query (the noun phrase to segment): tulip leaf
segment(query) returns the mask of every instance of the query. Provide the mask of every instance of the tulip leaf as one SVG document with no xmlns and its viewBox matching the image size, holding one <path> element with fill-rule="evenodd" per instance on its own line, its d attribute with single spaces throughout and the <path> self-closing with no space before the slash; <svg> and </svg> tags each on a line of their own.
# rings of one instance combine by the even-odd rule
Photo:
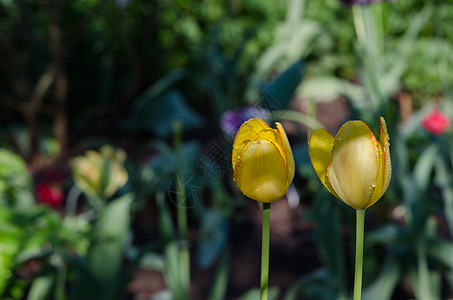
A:
<svg viewBox="0 0 453 300">
<path fill-rule="evenodd" d="M 100 299 L 104 297 L 111 297 L 111 293 L 115 292 L 120 278 L 124 244 L 126 240 L 130 224 L 130 214 L 129 209 L 132 198 L 132 194 L 126 194 L 120 198 L 116 199 L 108 204 L 101 212 L 99 218 L 94 225 L 92 232 L 92 237 L 85 264 L 80 267 L 85 272 L 80 272 L 75 284 L 73 299 Z M 91 280 L 86 280 L 88 276 Z"/>
<path fill-rule="evenodd" d="M 404 236 L 407 235 L 407 228 L 402 228 L 392 225 L 384 225 L 377 229 L 369 232 L 367 232 L 367 238 L 366 236 L 367 244 L 367 248 L 375 245 L 383 245 L 401 242 L 404 240 Z"/>
<path fill-rule="evenodd" d="M 185 129 L 190 129 L 201 126 L 202 122 L 202 118 L 191 108 L 187 104 L 182 94 L 178 90 L 174 89 L 161 95 L 157 98 L 149 98 L 145 105 L 140 105 L 139 108 L 133 109 L 132 114 L 126 122 L 125 129 L 138 130 L 146 130 L 160 137 L 167 137 L 171 135 L 172 131 L 172 124 L 176 121 L 180 121 Z M 146 93 L 143 97 L 147 95 Z"/>
<path fill-rule="evenodd" d="M 294 93 L 301 81 L 304 73 L 304 65 L 302 61 L 295 63 L 286 70 L 279 76 L 275 80 L 274 82 L 264 87 L 263 92 L 265 93 L 261 99 L 261 105 L 265 108 L 271 110 L 280 110 L 285 109 L 289 107 L 289 103 L 294 95 Z"/>
<path fill-rule="evenodd" d="M 173 84 L 182 79 L 185 78 L 185 73 L 181 70 L 175 70 L 166 75 L 156 82 L 151 86 L 135 100 L 133 107 L 133 111 L 140 111 L 144 109 L 148 105 L 150 100 L 153 100 L 161 96 L 171 88 Z"/>
<path fill-rule="evenodd" d="M 211 292 L 208 299 L 209 300 L 224 299 L 225 297 L 228 280 L 230 256 L 230 253 L 227 249 L 223 254 L 218 264 L 217 271 L 212 285 Z"/>
<path fill-rule="evenodd" d="M 260 290 L 257 288 L 256 288 L 249 290 L 249 291 L 238 299 L 239 300 L 253 300 L 260 299 Z M 268 300 L 277 300 L 280 293 L 280 289 L 277 287 L 270 287 L 268 290 Z"/>
<path fill-rule="evenodd" d="M 453 196 L 452 177 L 446 166 L 445 160 L 444 162 L 442 158 L 437 157 L 435 166 L 436 170 L 435 183 L 441 188 L 444 202 L 444 211 L 445 215 L 450 231 L 453 232 Z"/>
<path fill-rule="evenodd" d="M 176 70 L 165 76 L 152 85 L 139 96 L 135 100 L 132 109 L 131 114 L 121 125 L 123 130 L 146 130 L 160 137 L 166 137 L 170 135 L 172 131 L 172 126 L 173 122 L 178 121 L 182 122 L 183 128 L 188 129 L 199 127 L 202 123 L 202 119 L 193 109 L 188 106 L 182 93 L 173 87 L 174 84 L 185 77 L 185 72 Z"/>
<path fill-rule="evenodd" d="M 435 106 L 434 104 L 430 103 L 415 111 L 414 112 L 405 122 L 401 124 L 401 126 L 398 131 L 400 139 L 404 141 L 408 139 L 413 135 L 419 132 L 420 130 L 420 125 L 424 116 L 430 112 L 431 111 L 432 111 Z"/>
<path fill-rule="evenodd" d="M 157 175 L 152 177 L 155 179 L 153 183 L 157 189 L 167 189 L 170 184 L 174 184 L 177 179 L 176 175 L 189 177 L 193 175 L 198 165 L 207 163 L 200 156 L 200 151 L 205 151 L 200 149 L 200 143 L 193 141 L 189 141 L 181 146 L 179 154 L 181 159 L 179 167 L 177 164 L 177 154 L 169 146 L 162 142 L 156 142 L 152 144 L 152 147 L 158 150 L 159 154 L 155 155 L 148 163 L 149 168 Z M 200 179 L 197 175 L 195 179 L 196 180 Z"/>
<path fill-rule="evenodd" d="M 317 225 L 316 230 L 317 247 L 321 258 L 327 269 L 333 278 L 332 280 L 340 293 L 346 293 L 346 283 L 344 279 L 346 276 L 346 268 L 344 263 L 345 259 L 343 239 L 341 237 L 341 225 L 340 208 L 336 201 L 325 201 L 326 192 L 318 192 L 315 202 L 314 202 L 312 214 Z M 329 224 L 332 226 L 324 226 L 324 224 Z"/>
<path fill-rule="evenodd" d="M 311 299 L 327 300 L 339 298 L 336 292 L 336 288 L 333 282 L 335 281 L 333 277 L 327 269 L 321 268 L 309 273 L 291 285 L 288 289 L 285 295 L 284 300 L 295 300 L 300 299 L 300 295 L 304 295 L 304 298 Z"/>
<path fill-rule="evenodd" d="M 48 297 L 51 291 L 52 287 L 54 283 L 54 279 L 52 277 L 48 276 L 44 276 L 34 279 L 29 292 L 28 295 L 27 300 L 37 300 L 48 299 Z"/>
<path fill-rule="evenodd" d="M 228 227 L 228 223 L 224 216 L 219 212 L 211 209 L 212 210 L 206 210 L 203 214 L 201 222 L 200 237 L 198 245 L 197 260 L 199 265 L 203 268 L 207 268 L 215 261 L 225 248 L 227 244 L 228 234 L 229 230 Z"/>
<path fill-rule="evenodd" d="M 419 191 L 426 192 L 429 184 L 432 171 L 433 170 L 436 158 L 438 155 L 438 151 L 437 147 L 434 143 L 433 145 L 428 146 L 426 150 L 422 153 L 418 159 L 413 171 L 414 180 L 417 186 Z"/>
<path fill-rule="evenodd" d="M 148 269 L 156 271 L 163 271 L 165 267 L 165 263 L 164 258 L 163 256 L 157 253 L 153 252 L 148 252 L 144 254 L 143 255 L 139 261 L 139 265 L 141 268 Z"/>
<path fill-rule="evenodd" d="M 256 70 L 252 76 L 246 95 L 247 101 L 255 100 L 256 96 L 254 90 L 257 85 L 275 71 L 284 75 L 285 71 L 282 72 L 281 66 L 286 66 L 306 56 L 313 49 L 313 40 L 317 38 L 322 31 L 322 29 L 318 22 L 306 17 L 305 12 L 305 0 L 292 0 L 288 2 L 286 10 L 286 18 L 275 28 L 275 41 L 257 60 L 257 66 Z M 297 78 L 299 72 L 298 70 L 295 74 L 294 82 L 300 83 L 301 77 Z M 286 94 L 291 94 L 295 91 L 289 92 L 282 91 Z"/>
<path fill-rule="evenodd" d="M 400 278 L 401 274 L 401 270 L 397 262 L 393 258 L 389 258 L 384 265 L 377 279 L 369 286 L 363 291 L 362 298 L 365 300 L 390 300 L 394 290 Z"/>
<path fill-rule="evenodd" d="M 158 192 L 156 196 L 157 206 L 159 213 L 159 221 L 161 237 L 164 243 L 164 249 L 165 265 L 164 272 L 166 284 L 170 289 L 175 299 L 188 299 L 187 291 L 184 286 L 180 265 L 179 245 L 175 237 L 175 231 L 170 212 L 165 202 L 165 198 L 163 192 Z"/>
<path fill-rule="evenodd" d="M 395 93 L 400 86 L 399 82 L 407 65 L 407 58 L 409 53 L 414 45 L 414 42 L 426 23 L 432 15 L 433 11 L 431 4 L 427 4 L 414 18 L 409 27 L 406 31 L 399 45 L 395 55 L 389 55 L 390 59 L 390 68 L 385 72 L 384 76 L 379 77 L 380 81 L 379 82 L 380 90 L 384 92 L 384 97 L 389 97 L 394 93 Z"/>
<path fill-rule="evenodd" d="M 153 295 L 150 299 L 151 300 L 173 300 L 174 298 L 172 292 L 169 290 L 164 290 L 162 291 L 157 293 Z"/>
<path fill-rule="evenodd" d="M 439 300 L 441 299 L 439 294 L 440 290 L 440 273 L 432 272 L 427 272 L 427 282 L 420 280 L 419 270 L 411 270 L 409 273 L 409 278 L 414 291 L 415 299 L 422 299 Z"/>
<path fill-rule="evenodd" d="M 300 94 L 303 98 L 312 99 L 318 102 L 328 102 L 336 100 L 343 95 L 354 102 L 356 106 L 364 106 L 360 103 L 365 99 L 365 93 L 363 87 L 349 82 L 349 81 L 332 76 L 318 76 L 305 79 L 304 80 L 301 86 Z"/>
<path fill-rule="evenodd" d="M 452 271 L 453 271 L 453 255 L 452 257 L 453 249 L 453 245 L 451 242 L 445 241 L 439 239 L 435 239 L 431 241 L 430 241 L 427 246 L 427 254 L 432 258 L 440 262 L 446 266 Z"/>
<path fill-rule="evenodd" d="M 164 143 L 160 142 L 156 142 L 152 144 L 153 148 L 159 151 L 158 155 L 154 156 L 150 162 L 150 166 L 157 171 L 169 174 L 173 174 L 176 172 L 177 166 L 176 167 L 177 160 L 176 153 L 168 146 Z M 181 160 L 181 164 L 178 168 L 178 172 L 191 172 L 195 169 L 196 161 L 197 156 L 200 154 L 200 144 L 195 141 L 190 141 L 182 144 L 180 151 L 180 155 L 183 159 Z"/>
</svg>

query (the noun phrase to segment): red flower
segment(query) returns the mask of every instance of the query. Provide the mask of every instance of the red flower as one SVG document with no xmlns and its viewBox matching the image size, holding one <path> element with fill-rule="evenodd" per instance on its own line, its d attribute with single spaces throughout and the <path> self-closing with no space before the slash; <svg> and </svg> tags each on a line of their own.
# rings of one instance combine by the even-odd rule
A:
<svg viewBox="0 0 453 300">
<path fill-rule="evenodd" d="M 57 185 L 45 182 L 41 183 L 39 183 L 36 187 L 35 191 L 37 199 L 40 202 L 54 208 L 59 207 L 63 201 L 64 196 L 62 192 L 60 187 Z"/>
<path fill-rule="evenodd" d="M 421 123 L 424 129 L 434 135 L 440 135 L 444 133 L 449 127 L 451 122 L 450 119 L 437 108 L 436 108 L 430 113 L 424 117 Z"/>
</svg>

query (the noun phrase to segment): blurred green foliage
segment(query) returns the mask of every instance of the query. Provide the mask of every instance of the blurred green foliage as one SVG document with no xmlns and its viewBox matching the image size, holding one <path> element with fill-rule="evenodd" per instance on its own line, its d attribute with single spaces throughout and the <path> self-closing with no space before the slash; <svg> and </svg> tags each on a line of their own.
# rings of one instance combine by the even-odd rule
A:
<svg viewBox="0 0 453 300">
<path fill-rule="evenodd" d="M 127 287 L 137 269 L 151 270 L 163 278 L 166 286 L 148 299 L 189 299 L 191 278 L 187 269 L 213 273 L 203 285 L 206 299 L 256 299 L 257 289 L 230 291 L 230 267 L 234 262 L 231 235 L 235 225 L 244 224 L 244 201 L 231 181 L 230 154 L 232 141 L 219 128 L 219 120 L 225 111 L 256 104 L 270 110 L 274 119 L 288 119 L 315 128 L 316 106 L 344 98 L 351 117 L 364 119 L 376 130 L 378 115 L 385 116 L 390 131 L 393 168 L 392 184 L 383 199 L 370 210 L 365 245 L 364 299 L 396 299 L 403 296 L 434 300 L 450 297 L 453 284 L 452 240 L 453 224 L 453 138 L 451 128 L 438 137 L 421 128 L 421 120 L 437 106 L 452 120 L 453 9 L 450 1 L 415 2 L 408 0 L 381 3 L 361 8 L 366 40 L 357 40 L 358 15 L 337 0 L 233 1 L 160 0 L 102 1 L 0 0 L 0 171 L 0 299 L 12 299 L 119 299 L 131 296 Z M 354 223 L 351 212 L 327 193 L 314 174 L 306 147 L 307 130 L 298 128 L 291 136 L 298 172 L 295 183 L 307 212 L 299 217 L 314 225 L 307 238 L 316 248 L 319 265 L 315 270 L 301 270 L 300 277 L 283 288 L 276 286 L 270 290 L 271 299 L 345 299 L 350 293 L 351 238 L 346 234 Z M 104 162 L 83 174 L 69 174 L 65 180 L 50 182 L 64 192 L 64 206 L 51 208 L 38 201 L 36 188 L 41 181 L 40 167 L 63 162 L 66 166 L 85 148 L 98 149 L 108 143 L 124 144 L 128 156 L 116 172 Z M 129 181 L 94 199 L 88 191 L 78 189 L 74 182 L 91 180 L 91 171 L 105 174 L 104 179 L 121 175 Z M 402 121 L 400 92 L 410 95 L 411 114 Z M 307 114 L 291 111 L 292 99 L 307 101 Z M 181 226 L 184 214 L 188 222 Z"/>
</svg>

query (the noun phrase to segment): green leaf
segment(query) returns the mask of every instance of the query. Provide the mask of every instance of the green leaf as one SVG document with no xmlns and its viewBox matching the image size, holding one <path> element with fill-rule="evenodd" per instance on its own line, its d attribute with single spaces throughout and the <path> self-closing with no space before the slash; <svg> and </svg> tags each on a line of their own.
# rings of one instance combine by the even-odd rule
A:
<svg viewBox="0 0 453 300">
<path fill-rule="evenodd" d="M 284 109 L 289 107 L 289 103 L 292 98 L 297 87 L 301 83 L 304 71 L 304 65 L 302 61 L 301 61 L 294 64 L 276 78 L 274 82 L 264 88 L 265 97 L 262 98 L 261 103 L 263 107 L 271 110 L 279 110 Z"/>
<path fill-rule="evenodd" d="M 413 172 L 414 180 L 418 190 L 422 192 L 426 192 L 429 184 L 432 171 L 434 167 L 435 161 L 438 154 L 438 147 L 434 144 L 429 146 L 428 146 L 426 150 L 422 153 L 415 164 Z"/>
<path fill-rule="evenodd" d="M 163 192 L 162 193 L 161 191 L 156 194 L 156 198 L 157 206 L 159 213 L 159 225 L 161 237 L 164 241 L 165 242 L 169 241 L 175 238 L 175 231 L 172 220 L 171 215 L 165 202 L 165 198 Z"/>
<path fill-rule="evenodd" d="M 213 282 L 208 300 L 212 300 L 223 299 L 225 298 L 226 291 L 228 280 L 229 269 L 230 255 L 230 251 L 228 250 L 223 253 L 223 254 L 218 264 L 216 275 Z"/>
<path fill-rule="evenodd" d="M 435 106 L 435 105 L 431 103 L 426 105 L 425 105 L 421 108 L 413 113 L 409 118 L 409 119 L 402 123 L 400 128 L 399 129 L 399 136 L 401 141 L 407 140 L 408 139 L 418 131 L 419 131 L 421 127 L 420 126 L 422 120 Z"/>
<path fill-rule="evenodd" d="M 183 77 L 183 73 L 177 72 L 172 72 L 149 88 L 135 100 L 131 114 L 121 127 L 126 130 L 147 130 L 161 137 L 166 137 L 170 135 L 172 131 L 172 125 L 174 121 L 178 121 L 182 122 L 184 128 L 188 129 L 201 126 L 203 122 L 202 118 L 193 109 L 188 106 L 182 93 L 174 88 L 170 88 L 173 83 Z"/>
<path fill-rule="evenodd" d="M 341 96 L 345 96 L 349 99 L 353 100 L 356 106 L 364 106 L 359 103 L 365 98 L 365 94 L 363 88 L 357 85 L 351 83 L 347 81 L 336 77 L 330 76 L 318 76 L 305 79 L 302 83 L 299 95 L 304 98 L 312 99 L 318 102 L 327 102 L 337 100 Z"/>
<path fill-rule="evenodd" d="M 441 188 L 444 204 L 444 212 L 450 231 L 453 232 L 453 197 L 452 178 L 451 174 L 447 168 L 446 163 L 441 157 L 437 157 L 435 165 L 436 172 L 435 179 L 435 183 Z"/>
<path fill-rule="evenodd" d="M 47 276 L 44 276 L 34 279 L 30 290 L 28 295 L 27 300 L 41 300 L 50 299 L 47 297 L 49 297 L 54 281 L 53 277 Z"/>
<path fill-rule="evenodd" d="M 449 268 L 453 271 L 453 255 L 452 257 L 453 249 L 453 245 L 451 242 L 445 241 L 439 239 L 436 239 L 429 241 L 427 247 L 427 254 L 429 257 L 434 259 L 441 263 Z"/>
<path fill-rule="evenodd" d="M 344 242 L 341 236 L 341 216 L 340 207 L 336 201 L 325 201 L 325 192 L 317 192 L 313 208 L 312 215 L 317 225 L 315 231 L 315 235 L 318 252 L 320 253 L 320 257 L 329 273 L 333 277 L 331 283 L 335 286 L 336 290 L 339 294 L 346 294 L 346 281 L 345 283 L 346 274 L 344 246 Z M 325 226 L 325 224 L 330 224 L 330 226 Z"/>
<path fill-rule="evenodd" d="M 0 149 L 0 179 L 6 181 L 10 184 L 18 188 L 31 188 L 31 179 L 26 166 L 25 162 L 17 155 L 12 152 L 5 149 Z"/>
<path fill-rule="evenodd" d="M 169 290 L 165 290 L 160 292 L 159 292 L 153 295 L 150 299 L 151 300 L 174 300 L 174 298 L 172 292 Z"/>
<path fill-rule="evenodd" d="M 154 101 L 157 98 L 161 96 L 166 92 L 178 81 L 185 78 L 185 72 L 181 70 L 175 70 L 160 79 L 151 86 L 143 93 L 138 97 L 137 97 L 135 101 L 132 109 L 137 112 L 142 110 L 149 105 L 150 101 Z"/>
<path fill-rule="evenodd" d="M 320 123 L 314 118 L 307 114 L 301 113 L 297 111 L 291 110 L 283 110 L 281 111 L 276 111 L 271 118 L 272 121 L 289 120 L 300 123 L 301 124 L 306 126 L 309 130 L 313 130 L 321 128 L 322 128 L 326 127 Z"/>
<path fill-rule="evenodd" d="M 0 149 L 0 199 L 4 199 L 20 208 L 27 209 L 34 203 L 34 199 L 31 190 L 32 187 L 31 178 L 24 161 L 17 155 L 12 152 L 5 149 Z"/>
<path fill-rule="evenodd" d="M 390 300 L 394 290 L 399 280 L 401 275 L 401 271 L 400 267 L 397 262 L 393 259 L 388 259 L 381 271 L 378 278 L 369 286 L 363 291 L 362 298 L 365 300 Z"/>
<path fill-rule="evenodd" d="M 107 287 L 116 278 L 120 269 L 124 244 L 129 230 L 130 216 L 129 207 L 132 200 L 132 195 L 128 194 L 109 203 L 102 212 L 93 229 L 93 238 L 91 246 L 89 250 L 87 260 L 90 269 Z"/>
<path fill-rule="evenodd" d="M 399 51 L 399 60 L 404 62 L 407 55 L 413 45 L 413 44 L 423 27 L 427 22 L 430 18 L 433 13 L 433 7 L 429 2 L 415 17 L 406 31 L 402 41 L 399 46 L 398 53 Z M 393 66 L 399 69 L 399 63 Z"/>
<path fill-rule="evenodd" d="M 157 271 L 163 271 L 165 267 L 165 261 L 163 256 L 157 253 L 153 252 L 149 252 L 145 254 L 144 254 L 139 263 L 141 268 L 149 269 Z"/>
<path fill-rule="evenodd" d="M 295 300 L 300 299 L 300 295 L 304 295 L 308 299 L 330 300 L 331 299 L 340 299 L 337 294 L 337 288 L 333 285 L 334 279 L 327 269 L 322 268 L 313 271 L 304 276 L 289 287 L 285 295 L 284 300 Z"/>
<path fill-rule="evenodd" d="M 379 245 L 383 245 L 394 244 L 403 240 L 405 235 L 407 234 L 408 230 L 407 228 L 403 228 L 393 225 L 384 225 L 377 229 L 369 232 L 367 232 L 366 243 L 368 248 L 375 245 L 375 244 Z"/>
<path fill-rule="evenodd" d="M 211 209 L 204 212 L 201 220 L 200 237 L 198 245 L 197 258 L 198 264 L 203 268 L 207 268 L 215 261 L 225 248 L 228 237 L 228 222 L 220 212 Z"/>
<path fill-rule="evenodd" d="M 21 241 L 22 240 L 23 232 L 20 227 L 17 226 L 9 221 L 9 212 L 5 209 L 3 205 L 0 205 L 0 272 L 0 294 L 1 296 L 7 284 L 9 277 L 11 276 L 13 264 L 13 258 L 19 250 Z"/>
<path fill-rule="evenodd" d="M 121 268 L 125 242 L 129 231 L 130 219 L 130 205 L 132 198 L 131 193 L 126 195 L 111 202 L 101 211 L 99 218 L 94 225 L 92 233 L 92 237 L 86 260 L 86 270 L 94 280 L 87 280 L 85 275 L 80 273 L 75 286 L 75 299 L 105 299 L 112 296 L 111 293 L 115 292 L 117 288 L 117 283 L 121 275 Z"/>
<path fill-rule="evenodd" d="M 420 274 L 415 270 L 411 270 L 409 273 L 409 278 L 415 295 L 415 299 L 424 299 L 437 300 L 441 299 L 439 294 L 440 292 L 440 281 L 441 277 L 439 272 L 432 271 L 428 272 L 427 277 L 428 284 L 420 280 Z"/>
<path fill-rule="evenodd" d="M 249 290 L 249 291 L 238 299 L 239 300 L 253 300 L 260 299 L 260 290 L 261 289 L 256 288 Z M 277 287 L 270 287 L 268 291 L 268 300 L 277 300 L 278 298 L 280 293 L 280 289 Z"/>
<path fill-rule="evenodd" d="M 159 192 L 156 196 L 158 210 L 159 212 L 159 224 L 161 236 L 165 244 L 164 250 L 165 264 L 164 275 L 166 283 L 174 295 L 174 299 L 188 299 L 188 291 L 185 290 L 184 285 L 182 281 L 180 269 L 180 263 L 179 246 L 175 237 L 175 232 L 172 220 L 171 215 L 165 202 L 165 198 L 163 192 Z"/>
<path fill-rule="evenodd" d="M 161 175 L 164 173 L 168 175 L 174 176 L 176 172 L 177 168 L 177 159 L 175 153 L 171 147 L 162 142 L 158 142 L 152 143 L 152 147 L 159 151 L 159 154 L 154 156 L 151 162 L 150 161 L 150 166 Z M 178 172 L 193 172 L 196 166 L 197 160 L 196 160 L 200 153 L 200 144 L 195 141 L 190 141 L 182 144 L 180 151 L 180 155 L 184 158 L 180 166 L 178 166 Z"/>
</svg>

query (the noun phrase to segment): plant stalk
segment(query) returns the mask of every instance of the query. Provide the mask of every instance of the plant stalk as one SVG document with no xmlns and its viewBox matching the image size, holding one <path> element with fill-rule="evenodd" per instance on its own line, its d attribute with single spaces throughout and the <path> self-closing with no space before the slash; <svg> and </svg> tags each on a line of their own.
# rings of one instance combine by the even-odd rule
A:
<svg viewBox="0 0 453 300">
<path fill-rule="evenodd" d="M 188 292 L 190 288 L 190 258 L 188 234 L 187 202 L 186 192 L 184 182 L 185 182 L 184 173 L 182 172 L 183 164 L 183 156 L 181 152 L 182 144 L 182 123 L 178 121 L 173 123 L 174 141 L 174 145 L 176 160 L 176 167 L 177 171 L 176 178 L 176 187 L 177 217 L 177 221 L 179 240 L 179 246 L 180 272 L 183 289 Z"/>
<path fill-rule="evenodd" d="M 271 203 L 263 203 L 263 212 L 262 235 L 262 245 L 261 268 L 261 293 L 260 300 L 268 300 L 268 289 L 269 267 L 269 259 L 270 237 L 270 211 Z"/>
<path fill-rule="evenodd" d="M 354 291 L 353 300 L 360 300 L 361 298 L 362 285 L 363 269 L 363 255 L 364 233 L 364 229 L 365 209 L 361 210 L 356 210 L 356 251 L 355 270 Z"/>
</svg>

